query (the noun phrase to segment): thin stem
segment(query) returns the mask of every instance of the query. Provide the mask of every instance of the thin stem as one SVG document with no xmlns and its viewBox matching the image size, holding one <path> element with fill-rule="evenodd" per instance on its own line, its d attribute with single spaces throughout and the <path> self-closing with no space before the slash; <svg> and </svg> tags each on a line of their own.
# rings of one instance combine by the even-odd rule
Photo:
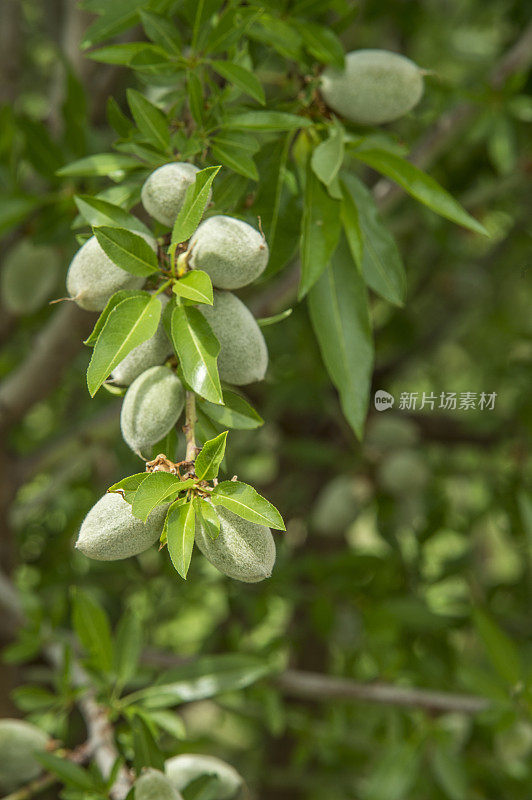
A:
<svg viewBox="0 0 532 800">
<path fill-rule="evenodd" d="M 47 774 L 35 780 L 23 787 L 10 794 L 5 796 L 2 800 L 27 800 L 44 791 L 60 781 L 58 777 L 54 775 Z"/>
<path fill-rule="evenodd" d="M 165 282 L 155 291 L 154 296 L 156 296 L 163 292 L 167 287 L 171 285 L 173 281 L 169 280 Z"/>
<path fill-rule="evenodd" d="M 191 391 L 186 392 L 185 408 L 186 420 L 184 428 L 186 439 L 186 453 L 185 457 L 186 461 L 194 461 L 196 456 L 195 428 L 196 418 L 195 394 Z"/>
</svg>

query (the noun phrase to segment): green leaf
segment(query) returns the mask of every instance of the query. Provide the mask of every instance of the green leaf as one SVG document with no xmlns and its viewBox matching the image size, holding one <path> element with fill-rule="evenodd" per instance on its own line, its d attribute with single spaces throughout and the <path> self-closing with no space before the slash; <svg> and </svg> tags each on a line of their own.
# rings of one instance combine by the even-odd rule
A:
<svg viewBox="0 0 532 800">
<path fill-rule="evenodd" d="M 215 508 L 211 503 L 204 499 L 199 497 L 195 497 L 193 502 L 194 502 L 195 511 L 200 521 L 200 523 L 207 533 L 212 539 L 216 539 L 220 531 L 220 522 L 218 514 Z"/>
<path fill-rule="evenodd" d="M 298 298 L 303 298 L 319 278 L 327 266 L 337 246 L 341 230 L 340 209 L 340 202 L 331 197 L 308 166 L 305 191 L 301 235 L 301 274 Z"/>
<path fill-rule="evenodd" d="M 98 788 L 91 774 L 78 765 L 66 759 L 47 752 L 35 752 L 32 755 L 47 771 L 57 775 L 64 784 L 68 787 L 91 793 L 97 792 Z"/>
<path fill-rule="evenodd" d="M 201 480 L 213 480 L 218 474 L 219 468 L 225 454 L 226 442 L 228 431 L 224 431 L 213 439 L 206 441 L 196 459 L 195 464 L 195 468 L 196 476 Z"/>
<path fill-rule="evenodd" d="M 396 305 L 403 306 L 406 293 L 406 278 L 400 253 L 392 235 L 381 219 L 371 192 L 355 176 L 346 174 L 342 178 L 343 201 L 342 206 L 342 220 L 346 236 L 353 256 L 368 286 L 383 298 Z"/>
<path fill-rule="evenodd" d="M 125 299 L 133 297 L 137 297 L 152 296 L 147 292 L 141 292 L 133 290 L 120 290 L 113 295 L 112 295 L 99 317 L 92 331 L 89 336 L 84 342 L 85 345 L 93 347 L 96 342 L 111 311 L 121 302 Z"/>
<path fill-rule="evenodd" d="M 302 37 L 306 50 L 322 63 L 331 64 L 341 70 L 344 66 L 345 59 L 342 44 L 331 28 L 324 25 L 298 20 L 297 25 L 298 30 Z"/>
<path fill-rule="evenodd" d="M 157 471 L 148 474 L 148 477 L 139 485 L 132 506 L 132 514 L 139 519 L 146 521 L 150 513 L 159 505 L 163 504 L 168 498 L 176 496 L 179 492 L 191 487 L 193 483 L 192 479 L 183 481 L 178 476 L 167 472 Z"/>
<path fill-rule="evenodd" d="M 179 740 L 186 739 L 186 728 L 181 716 L 173 712 L 163 710 L 158 711 L 150 711 L 150 719 L 160 728 L 161 728 L 175 738 Z"/>
<path fill-rule="evenodd" d="M 110 226 L 122 228 L 139 233 L 151 235 L 151 231 L 137 218 L 119 206 L 100 198 L 87 195 L 76 195 L 74 199 L 79 212 L 91 227 L 104 226 Z"/>
<path fill-rule="evenodd" d="M 434 777 L 446 796 L 450 800 L 467 800 L 470 796 L 466 774 L 464 767 L 464 763 L 460 753 L 453 750 L 455 749 L 438 742 L 434 746 L 431 759 L 431 765 Z"/>
<path fill-rule="evenodd" d="M 114 3 L 103 3 L 99 2 L 94 10 L 100 14 L 99 18 L 93 22 L 85 32 L 81 47 L 86 48 L 98 43 L 119 33 L 134 24 L 138 17 L 138 8 L 145 4 L 145 0 L 114 0 Z"/>
<path fill-rule="evenodd" d="M 131 350 L 154 335 L 158 325 L 162 309 L 160 301 L 156 296 L 131 297 L 121 301 L 110 313 L 97 340 L 87 372 L 87 384 L 90 393 L 93 397 L 104 381 Z"/>
<path fill-rule="evenodd" d="M 213 289 L 211 280 L 208 274 L 201 270 L 193 270 L 188 272 L 173 285 L 172 289 L 175 294 L 198 303 L 213 305 Z"/>
<path fill-rule="evenodd" d="M 368 406 L 373 362 L 373 342 L 365 286 L 352 260 L 346 241 L 342 238 L 330 265 L 310 292 L 308 297 L 311 320 L 329 376 L 339 392 L 341 405 L 345 416 L 358 438 L 361 438 Z"/>
<path fill-rule="evenodd" d="M 265 97 L 263 88 L 260 82 L 254 73 L 240 65 L 227 61 L 220 61 L 216 60 L 209 63 L 215 72 L 234 85 L 243 92 L 251 97 L 263 105 L 265 104 Z"/>
<path fill-rule="evenodd" d="M 515 686 L 523 679 L 524 671 L 523 664 L 518 649 L 514 643 L 498 625 L 480 608 L 475 608 L 473 612 L 473 621 L 476 629 L 485 646 L 488 657 L 492 665 L 500 677 L 511 686 Z"/>
<path fill-rule="evenodd" d="M 224 792 L 220 777 L 214 774 L 204 774 L 191 781 L 182 792 L 183 800 L 216 800 L 220 795 L 220 791 Z"/>
<path fill-rule="evenodd" d="M 178 244 L 189 239 L 195 231 L 201 220 L 207 204 L 209 200 L 209 195 L 213 181 L 220 169 L 220 166 L 213 166 L 199 171 L 196 175 L 194 184 L 188 187 L 183 204 L 176 219 L 172 233 L 172 244 Z"/>
<path fill-rule="evenodd" d="M 135 713 L 131 720 L 131 727 L 133 734 L 134 763 L 135 771 L 139 774 L 145 767 L 151 767 L 162 771 L 164 768 L 164 757 L 156 742 L 149 723 L 149 717 L 140 709 L 135 709 Z"/>
<path fill-rule="evenodd" d="M 223 481 L 215 487 L 210 497 L 214 505 L 221 505 L 241 517 L 249 521 L 279 530 L 285 530 L 285 526 L 281 516 L 276 508 L 268 501 L 257 493 L 255 489 L 247 484 L 237 481 Z"/>
<path fill-rule="evenodd" d="M 59 169 L 56 174 L 62 177 L 82 177 L 107 176 L 118 173 L 122 174 L 133 169 L 137 169 L 141 166 L 137 160 L 127 155 L 112 153 L 102 153 L 85 157 L 77 160 Z"/>
<path fill-rule="evenodd" d="M 130 611 L 123 614 L 118 624 L 115 637 L 115 670 L 118 682 L 123 686 L 129 682 L 135 676 L 141 653 L 143 644 L 143 636 L 142 625 L 136 613 Z"/>
<path fill-rule="evenodd" d="M 329 127 L 329 134 L 328 138 L 320 143 L 314 150 L 312 154 L 311 161 L 312 170 L 322 183 L 328 186 L 332 183 L 337 176 L 343 161 L 344 155 L 344 131 L 341 124 L 337 123 Z"/>
<path fill-rule="evenodd" d="M 110 672 L 113 666 L 114 655 L 110 624 L 106 612 L 89 594 L 82 590 L 76 588 L 73 592 L 73 603 L 72 620 L 73 626 L 80 641 L 88 653 L 93 665 L 104 672 Z"/>
<path fill-rule="evenodd" d="M 199 406 L 204 412 L 209 417 L 220 425 L 230 428 L 245 430 L 250 430 L 255 429 L 264 424 L 264 421 L 251 405 L 241 396 L 228 390 L 223 390 L 223 397 L 224 405 L 216 405 L 201 399 L 198 400 Z"/>
<path fill-rule="evenodd" d="M 120 137 L 128 137 L 132 131 L 134 126 L 130 119 L 126 116 L 113 96 L 108 98 L 106 106 L 106 114 L 108 122 Z"/>
<path fill-rule="evenodd" d="M 132 232 L 121 228 L 103 226 L 92 229 L 100 245 L 104 251 L 118 267 L 134 275 L 146 277 L 159 271 L 159 265 L 156 253 L 142 237 Z"/>
<path fill-rule="evenodd" d="M 132 504 L 135 495 L 141 483 L 147 478 L 150 473 L 146 472 L 142 472 L 127 477 L 121 480 L 109 487 L 108 492 L 114 492 L 118 491 L 123 493 L 125 501 Z"/>
<path fill-rule="evenodd" d="M 194 542 L 195 530 L 195 515 L 193 503 L 189 501 L 185 504 L 171 505 L 165 522 L 168 549 L 173 565 L 182 578 L 186 579 L 191 559 Z"/>
<path fill-rule="evenodd" d="M 87 57 L 98 62 L 115 65 L 129 66 L 135 58 L 147 52 L 153 52 L 153 50 L 160 52 L 159 49 L 145 42 L 127 42 L 102 47 L 88 53 Z"/>
<path fill-rule="evenodd" d="M 164 48 L 170 55 L 179 56 L 181 52 L 182 43 L 179 31 L 173 23 L 164 17 L 141 9 L 140 14 L 142 24 L 147 36 L 156 44 Z"/>
<path fill-rule="evenodd" d="M 170 133 L 168 123 L 164 114 L 137 90 L 127 88 L 127 99 L 134 119 L 137 126 L 146 139 L 147 139 L 164 152 L 168 152 L 170 145 Z"/>
<path fill-rule="evenodd" d="M 239 690 L 248 686 L 272 672 L 272 667 L 261 657 L 243 654 L 232 654 L 228 655 L 206 656 L 172 670 L 165 675 L 160 676 L 159 682 L 126 696 L 123 702 L 128 705 L 140 702 L 145 708 L 156 709 L 171 707 L 186 702 L 192 702 L 213 697 L 223 692 Z"/>
<path fill-rule="evenodd" d="M 257 319 L 257 324 L 261 327 L 267 327 L 275 324 L 282 321 L 291 315 L 293 310 L 291 307 L 275 315 L 270 316 Z"/>
<path fill-rule="evenodd" d="M 292 131 L 312 125 L 311 121 L 307 118 L 285 112 L 275 111 L 259 111 L 249 111 L 233 115 L 226 118 L 222 124 L 223 128 L 242 130 L 269 131 Z"/>
<path fill-rule="evenodd" d="M 249 153 L 243 151 L 241 146 L 235 143 L 231 143 L 226 137 L 216 136 L 211 141 L 211 150 L 213 158 L 240 175 L 253 180 L 258 181 L 259 176 L 257 168 L 253 159 Z"/>
<path fill-rule="evenodd" d="M 484 226 L 474 218 L 442 187 L 431 177 L 406 160 L 399 156 L 384 150 L 353 150 L 352 155 L 364 163 L 386 176 L 400 185 L 412 196 L 438 214 L 474 232 L 489 236 Z"/>
<path fill-rule="evenodd" d="M 218 372 L 217 362 L 220 346 L 210 327 L 202 314 L 196 308 L 176 305 L 172 311 L 171 320 L 171 338 L 186 381 L 193 390 L 202 397 L 214 403 L 223 404 L 223 399 Z"/>
<path fill-rule="evenodd" d="M 57 705 L 58 699 L 56 695 L 41 687 L 37 686 L 19 686 L 10 693 L 13 700 L 17 707 L 26 713 L 45 710 Z"/>
</svg>

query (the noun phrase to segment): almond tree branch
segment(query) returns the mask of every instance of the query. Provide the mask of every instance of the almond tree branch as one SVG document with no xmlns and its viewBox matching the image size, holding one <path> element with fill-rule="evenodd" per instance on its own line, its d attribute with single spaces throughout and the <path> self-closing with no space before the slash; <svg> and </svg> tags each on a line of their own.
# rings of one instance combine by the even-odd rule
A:
<svg viewBox="0 0 532 800">
<path fill-rule="evenodd" d="M 283 693 L 295 697 L 323 702 L 332 699 L 357 700 L 386 705 L 405 707 L 417 707 L 432 712 L 445 713 L 453 711 L 468 714 L 475 714 L 487 710 L 491 705 L 490 700 L 478 696 L 458 694 L 399 686 L 383 683 L 367 684 L 344 678 L 334 677 L 311 672 L 295 670 L 287 670 L 276 679 L 276 683 Z"/>
<path fill-rule="evenodd" d="M 57 385 L 63 372 L 79 351 L 94 322 L 94 315 L 81 309 L 72 302 L 65 302 L 52 316 L 35 338 L 32 351 L 20 365 L 4 381 L 0 386 L 0 433 L 5 431 L 9 425 L 19 421 L 34 404 L 48 395 Z"/>
<path fill-rule="evenodd" d="M 196 452 L 195 431 L 196 415 L 195 394 L 191 391 L 186 391 L 185 410 L 186 417 L 184 429 L 186 438 L 186 450 L 185 461 L 194 461 L 196 457 Z"/>
</svg>

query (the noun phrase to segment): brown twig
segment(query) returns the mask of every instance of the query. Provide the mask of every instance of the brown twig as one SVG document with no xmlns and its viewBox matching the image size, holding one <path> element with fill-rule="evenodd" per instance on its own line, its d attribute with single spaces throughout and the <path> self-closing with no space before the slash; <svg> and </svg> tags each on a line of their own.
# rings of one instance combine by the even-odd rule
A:
<svg viewBox="0 0 532 800">
<path fill-rule="evenodd" d="M 186 451 L 185 460 L 188 462 L 193 462 L 196 457 L 196 450 L 195 431 L 196 415 L 195 394 L 191 391 L 186 391 L 185 410 L 186 420 L 183 429 L 185 433 L 186 441 Z"/>
<path fill-rule="evenodd" d="M 466 695 L 399 686 L 384 683 L 366 684 L 343 678 L 333 677 L 316 673 L 294 670 L 287 670 L 276 679 L 276 683 L 283 693 L 296 697 L 324 702 L 330 699 L 357 700 L 386 705 L 423 708 L 428 711 L 443 713 L 452 711 L 468 714 L 475 714 L 487 710 L 492 704 L 487 698 L 470 695 Z"/>
</svg>

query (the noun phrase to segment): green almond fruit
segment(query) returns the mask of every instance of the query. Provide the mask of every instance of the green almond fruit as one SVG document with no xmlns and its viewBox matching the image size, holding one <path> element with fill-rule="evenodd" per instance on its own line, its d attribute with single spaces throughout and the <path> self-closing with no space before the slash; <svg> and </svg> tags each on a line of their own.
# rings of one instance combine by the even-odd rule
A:
<svg viewBox="0 0 532 800">
<path fill-rule="evenodd" d="M 215 291 L 213 306 L 202 305 L 198 308 L 208 322 L 220 344 L 220 352 L 218 358 L 218 368 L 221 379 L 231 384 L 243 385 L 262 380 L 265 375 L 268 364 L 268 351 L 263 335 L 252 314 L 242 301 L 230 292 Z"/>
<path fill-rule="evenodd" d="M 111 561 L 123 559 L 140 554 L 149 548 L 160 538 L 168 505 L 158 507 L 149 515 L 146 524 L 132 515 L 130 504 L 125 501 L 120 493 L 110 492 L 104 495 L 89 511 L 82 523 L 75 547 L 91 559 L 102 561 Z"/>
<path fill-rule="evenodd" d="M 183 204 L 188 187 L 195 182 L 196 174 L 199 170 L 196 166 L 186 162 L 173 162 L 161 166 L 149 175 L 141 190 L 141 202 L 148 214 L 158 221 L 167 226 L 172 227 Z"/>
<path fill-rule="evenodd" d="M 182 796 L 163 773 L 154 769 L 150 768 L 145 770 L 135 783 L 135 800 L 183 800 Z"/>
<path fill-rule="evenodd" d="M 120 290 L 134 290 L 141 289 L 145 282 L 145 277 L 133 275 L 117 266 L 106 254 L 94 235 L 76 252 L 67 272 L 67 289 L 70 296 L 80 307 L 90 311 L 100 311 L 104 309 L 111 296 Z M 155 252 L 157 246 L 155 240 L 147 236 L 143 236 Z"/>
<path fill-rule="evenodd" d="M 218 505 L 216 509 L 220 520 L 220 532 L 214 540 L 199 520 L 196 528 L 196 542 L 203 555 L 221 572 L 229 577 L 248 583 L 258 582 L 271 576 L 276 556 L 275 544 L 271 531 L 268 527 L 248 521 Z"/>
<path fill-rule="evenodd" d="M 165 766 L 165 772 L 172 785 L 179 791 L 184 791 L 188 785 L 205 774 L 214 776 L 219 780 L 216 795 L 216 800 L 233 800 L 244 784 L 243 779 L 233 767 L 217 757 L 207 755 L 187 753 L 176 756 L 166 761 Z"/>
<path fill-rule="evenodd" d="M 338 475 L 325 485 L 319 493 L 311 515 L 311 523 L 313 528 L 322 535 L 337 535 L 345 532 L 356 518 L 360 509 L 360 498 L 356 483 L 352 477 L 345 475 Z"/>
<path fill-rule="evenodd" d="M 151 458 L 151 448 L 158 442 L 174 427 L 184 408 L 185 391 L 180 381 L 170 368 L 163 366 L 154 366 L 145 371 L 133 381 L 124 397 L 120 421 L 123 438 L 135 453 L 145 458 Z"/>
<path fill-rule="evenodd" d="M 49 740 L 48 735 L 34 725 L 18 719 L 0 719 L 0 790 L 4 793 L 12 792 L 21 786 L 37 778 L 44 769 L 33 756 L 37 753 L 46 751 Z"/>
<path fill-rule="evenodd" d="M 9 252 L 5 260 L 0 277 L 0 286 L 2 298 L 2 303 L 7 310 L 16 315 L 31 314 L 41 308 L 52 295 L 58 281 L 60 266 L 60 260 L 58 252 L 52 247 L 44 245 L 35 245 L 25 239 L 13 247 Z"/>
<path fill-rule="evenodd" d="M 423 92 L 423 82 L 422 73 L 418 66 L 408 58 L 390 51 L 374 49 L 365 49 L 350 52 L 346 56 L 344 70 L 327 67 L 322 74 L 320 88 L 323 98 L 328 106 L 347 119 L 362 125 L 377 125 L 393 121 L 407 114 L 421 99 Z"/>
<path fill-rule="evenodd" d="M 245 222 L 228 216 L 218 215 L 209 218 L 200 225 L 190 242 L 189 249 L 191 253 L 190 264 L 193 268 L 204 270 L 210 277 L 214 286 L 223 289 L 235 289 L 249 284 L 261 275 L 268 262 L 269 250 L 265 240 L 261 233 Z"/>
</svg>

